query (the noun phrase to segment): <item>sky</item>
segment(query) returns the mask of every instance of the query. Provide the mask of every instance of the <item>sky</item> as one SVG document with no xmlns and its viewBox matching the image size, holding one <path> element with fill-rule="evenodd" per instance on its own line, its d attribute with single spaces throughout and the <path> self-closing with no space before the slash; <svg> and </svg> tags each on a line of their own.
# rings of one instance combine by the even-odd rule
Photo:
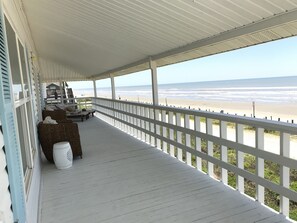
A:
<svg viewBox="0 0 297 223">
<path fill-rule="evenodd" d="M 224 80 L 241 79 L 288 76 L 297 76 L 297 37 L 293 37 L 271 42 L 241 49 L 215 55 L 157 68 L 158 84 L 193 82 Z M 116 86 L 127 86 L 150 85 L 151 83 L 150 70 L 143 71 L 115 78 L 115 82 Z M 89 82 L 82 84 L 70 82 L 70 87 L 77 88 L 92 88 L 93 84 L 89 80 Z M 97 87 L 110 87 L 110 79 L 97 81 Z"/>
</svg>

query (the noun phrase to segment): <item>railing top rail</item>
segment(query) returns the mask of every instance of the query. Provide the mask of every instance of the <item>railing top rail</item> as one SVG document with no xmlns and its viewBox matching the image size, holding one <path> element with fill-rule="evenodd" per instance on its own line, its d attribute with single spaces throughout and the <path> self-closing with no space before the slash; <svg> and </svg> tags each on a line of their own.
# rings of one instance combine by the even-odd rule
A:
<svg viewBox="0 0 297 223">
<path fill-rule="evenodd" d="M 219 120 L 222 121 L 241 124 L 250 126 L 283 132 L 289 133 L 297 136 L 297 124 L 288 123 L 271 120 L 241 116 L 221 113 L 216 112 L 212 112 L 197 110 L 192 109 L 180 108 L 169 106 L 163 106 L 161 105 L 155 106 L 151 104 L 126 101 L 122 100 L 115 100 L 104 98 L 98 98 L 90 97 L 93 99 L 97 99 L 114 102 L 122 103 L 150 108 L 158 110 L 165 110 L 169 112 L 179 113 L 196 116 Z"/>
</svg>

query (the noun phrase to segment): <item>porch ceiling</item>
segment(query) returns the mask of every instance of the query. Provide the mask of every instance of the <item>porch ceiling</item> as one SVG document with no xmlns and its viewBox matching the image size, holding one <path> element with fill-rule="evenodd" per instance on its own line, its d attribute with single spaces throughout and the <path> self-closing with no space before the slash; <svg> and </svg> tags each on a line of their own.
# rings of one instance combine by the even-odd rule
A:
<svg viewBox="0 0 297 223">
<path fill-rule="evenodd" d="M 42 81 L 65 80 L 99 79 L 114 75 L 121 75 L 146 69 L 148 68 L 148 58 L 155 60 L 158 66 L 162 66 L 257 44 L 295 35 L 297 34 L 297 0 L 251 0 L 247 1 L 237 0 L 228 0 L 224 1 L 214 0 L 108 0 L 67 0 L 59 1 L 37 0 L 23 1 L 23 8 L 27 17 L 40 61 Z"/>
</svg>

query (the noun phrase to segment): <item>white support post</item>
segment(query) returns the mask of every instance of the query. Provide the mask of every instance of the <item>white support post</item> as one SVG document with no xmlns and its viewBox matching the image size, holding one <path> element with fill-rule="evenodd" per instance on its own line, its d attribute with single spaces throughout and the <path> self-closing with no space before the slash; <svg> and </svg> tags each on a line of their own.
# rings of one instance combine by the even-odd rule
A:
<svg viewBox="0 0 297 223">
<path fill-rule="evenodd" d="M 178 160 L 183 161 L 183 156 L 182 149 L 178 148 L 177 149 L 177 156 Z M 177 126 L 181 126 L 181 115 L 180 113 L 176 113 L 176 124 Z M 176 134 L 177 140 L 177 142 L 181 144 L 182 144 L 182 133 L 179 131 L 178 130 Z"/>
<path fill-rule="evenodd" d="M 163 141 L 162 144 L 162 148 L 163 152 L 168 153 L 167 142 Z M 166 116 L 167 118 L 166 110 L 162 110 L 162 122 L 165 123 L 166 123 Z M 163 127 L 162 132 L 163 137 L 167 138 L 168 137 L 167 128 L 165 127 Z"/>
<path fill-rule="evenodd" d="M 151 59 L 150 57 L 149 64 L 151 71 L 152 84 L 152 88 L 153 104 L 154 106 L 159 105 L 158 92 L 157 75 L 157 69 L 156 62 L 151 60 Z"/>
<path fill-rule="evenodd" d="M 227 139 L 227 123 L 225 121 L 221 121 L 220 124 L 220 137 L 223 139 Z M 221 160 L 222 161 L 227 163 L 228 161 L 228 154 L 227 147 L 222 145 L 221 146 L 221 152 L 220 156 Z M 228 173 L 227 169 L 221 168 L 221 181 L 226 185 L 228 185 Z"/>
<path fill-rule="evenodd" d="M 190 152 L 186 152 L 186 161 L 187 165 L 192 166 L 192 154 Z M 191 129 L 190 128 L 190 117 L 187 113 L 185 116 L 184 122 L 185 122 L 184 124 L 185 128 Z M 189 148 L 193 148 L 191 146 L 191 136 L 188 134 L 186 134 L 185 139 L 186 146 Z"/>
<path fill-rule="evenodd" d="M 213 133 L 213 120 L 209 118 L 206 118 L 206 131 L 207 135 L 212 135 Z M 207 163 L 208 169 L 208 175 L 211 177 L 215 176 L 214 175 L 214 164 L 208 161 Z M 213 156 L 213 142 L 208 140 L 207 143 L 207 150 L 208 156 Z"/>
<path fill-rule="evenodd" d="M 264 129 L 262 128 L 257 127 L 256 130 L 256 148 L 260 150 L 264 150 Z M 262 158 L 256 157 L 256 172 L 257 176 L 264 178 L 264 159 Z M 260 185 L 257 184 L 256 187 L 256 200 L 261 203 L 264 204 L 264 193 L 265 195 L 264 187 Z"/>
<path fill-rule="evenodd" d="M 169 130 L 169 136 L 170 140 L 172 140 L 173 142 L 174 138 L 174 131 L 171 127 Z M 169 112 L 168 119 L 169 124 L 173 124 L 173 112 Z M 174 147 L 171 143 L 170 145 L 170 149 L 169 153 L 173 158 L 174 156 Z"/>
<path fill-rule="evenodd" d="M 115 100 L 116 98 L 115 88 L 115 84 L 114 77 L 112 76 L 110 76 L 111 82 L 112 100 Z"/>
<path fill-rule="evenodd" d="M 280 155 L 286 157 L 290 157 L 290 134 L 282 132 L 280 134 Z M 280 171 L 280 185 L 286 188 L 289 188 L 290 184 L 290 170 L 289 168 L 285 166 L 281 166 Z M 286 216 L 289 216 L 289 200 L 287 197 L 281 196 L 280 197 L 280 213 L 281 213 Z"/>
<path fill-rule="evenodd" d="M 195 116 L 195 124 L 194 122 L 195 126 L 193 127 L 195 127 L 195 131 L 200 132 L 201 127 L 200 126 L 200 117 Z M 196 150 L 200 152 L 201 152 L 201 139 L 200 137 L 196 137 L 195 142 L 196 146 Z M 202 169 L 202 163 L 201 158 L 197 156 L 196 159 L 196 168 L 201 171 Z"/>
<path fill-rule="evenodd" d="M 243 144 L 243 125 L 237 123 L 236 126 L 236 142 L 242 144 Z M 237 168 L 244 169 L 244 153 L 237 150 L 236 153 Z M 242 193 L 244 193 L 244 178 L 240 176 L 236 173 L 236 180 L 237 186 L 236 186 L 238 191 Z"/>
<path fill-rule="evenodd" d="M 94 96 L 96 99 L 97 97 L 97 93 L 96 80 L 93 80 Z"/>
</svg>

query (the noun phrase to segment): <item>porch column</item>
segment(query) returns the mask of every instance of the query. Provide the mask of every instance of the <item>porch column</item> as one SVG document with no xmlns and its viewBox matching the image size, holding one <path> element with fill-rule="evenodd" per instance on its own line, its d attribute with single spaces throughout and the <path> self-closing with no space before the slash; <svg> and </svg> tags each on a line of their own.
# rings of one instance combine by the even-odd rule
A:
<svg viewBox="0 0 297 223">
<path fill-rule="evenodd" d="M 94 96 L 95 97 L 97 98 L 97 93 L 96 80 L 93 80 Z"/>
<path fill-rule="evenodd" d="M 158 92 L 157 75 L 157 67 L 155 61 L 152 61 L 150 57 L 149 64 L 151 70 L 152 86 L 153 105 L 159 105 Z"/>
<path fill-rule="evenodd" d="M 111 74 L 110 78 L 111 80 L 111 84 L 112 96 L 112 100 L 115 100 L 116 99 L 115 86 L 114 78 Z"/>
</svg>

